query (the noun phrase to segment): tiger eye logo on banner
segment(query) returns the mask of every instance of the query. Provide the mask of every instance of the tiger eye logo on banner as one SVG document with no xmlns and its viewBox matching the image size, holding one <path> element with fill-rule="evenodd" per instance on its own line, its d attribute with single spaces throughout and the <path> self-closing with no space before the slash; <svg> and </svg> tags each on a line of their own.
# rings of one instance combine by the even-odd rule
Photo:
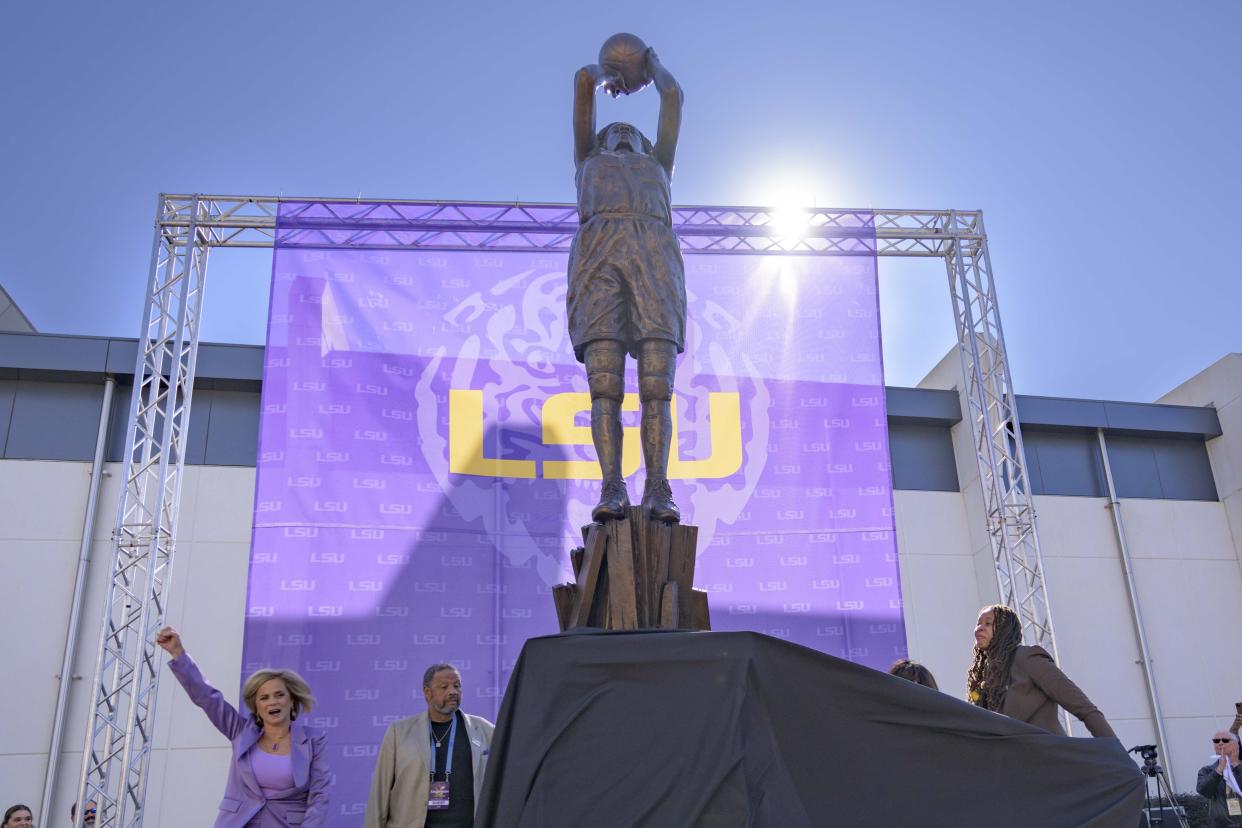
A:
<svg viewBox="0 0 1242 828">
<path fill-rule="evenodd" d="M 492 717 L 526 638 L 557 631 L 550 587 L 571 578 L 567 551 L 578 544 L 601 485 L 589 427 L 590 404 L 585 371 L 573 356 L 565 324 L 566 256 L 561 253 L 337 249 L 357 236 L 352 216 L 397 215 L 418 205 L 320 205 L 286 202 L 280 205 L 265 367 L 243 668 L 278 664 L 305 670 L 322 705 L 315 711 L 334 745 L 338 825 L 363 809 L 375 752 L 388 723 L 421 708 L 421 672 L 430 662 L 452 661 L 462 673 L 466 711 Z M 756 630 L 882 669 L 906 651 L 894 533 L 874 257 L 687 255 L 686 259 L 688 310 L 686 349 L 677 362 L 670 478 L 685 521 L 699 526 L 696 586 L 712 592 L 713 628 Z M 635 495 L 642 479 L 635 378 L 631 367 L 623 409 L 623 468 Z M 858 214 L 859 229 L 870 229 L 870 215 Z"/>
</svg>

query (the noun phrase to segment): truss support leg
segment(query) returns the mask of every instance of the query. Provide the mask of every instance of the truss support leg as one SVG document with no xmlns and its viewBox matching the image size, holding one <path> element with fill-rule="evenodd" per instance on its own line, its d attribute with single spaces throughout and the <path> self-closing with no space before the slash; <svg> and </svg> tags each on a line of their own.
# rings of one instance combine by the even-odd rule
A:
<svg viewBox="0 0 1242 828">
<path fill-rule="evenodd" d="M 1045 587 L 1041 554 L 1017 411 L 982 221 L 967 234 L 956 213 L 950 214 L 955 236 L 949 243 L 946 258 L 968 406 L 967 418 L 972 431 L 1000 599 L 1020 615 L 1025 641 L 1045 647 L 1056 658 L 1055 638 Z"/>
<path fill-rule="evenodd" d="M 160 664 L 153 633 L 163 624 L 169 587 L 197 352 L 199 324 L 209 238 L 198 225 L 207 204 L 196 197 L 189 204 L 185 223 L 170 222 L 169 212 L 187 209 L 161 195 L 157 208 L 156 227 L 145 308 L 138 343 L 123 470 L 123 485 L 113 537 L 113 551 L 93 687 L 94 697 L 84 747 L 78 787 L 78 802 L 97 802 L 97 827 L 141 826 L 150 758 Z"/>
</svg>

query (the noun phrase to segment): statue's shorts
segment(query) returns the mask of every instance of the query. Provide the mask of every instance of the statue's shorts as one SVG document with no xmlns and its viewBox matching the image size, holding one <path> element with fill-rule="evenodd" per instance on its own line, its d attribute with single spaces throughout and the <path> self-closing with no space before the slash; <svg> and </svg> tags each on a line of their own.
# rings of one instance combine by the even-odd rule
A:
<svg viewBox="0 0 1242 828">
<path fill-rule="evenodd" d="M 629 213 L 599 213 L 580 226 L 570 252 L 567 301 L 569 331 L 576 358 L 582 362 L 584 349 L 590 342 L 603 339 L 620 341 L 631 355 L 637 356 L 638 344 L 645 339 L 661 339 L 675 342 L 678 352 L 684 351 L 686 312 L 684 266 L 676 234 L 659 218 Z"/>
</svg>

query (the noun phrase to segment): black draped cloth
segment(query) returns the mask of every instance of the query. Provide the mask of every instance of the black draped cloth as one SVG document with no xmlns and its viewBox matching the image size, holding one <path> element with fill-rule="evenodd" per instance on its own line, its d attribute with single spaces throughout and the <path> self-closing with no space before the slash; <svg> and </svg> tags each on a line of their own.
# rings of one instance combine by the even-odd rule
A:
<svg viewBox="0 0 1242 828">
<path fill-rule="evenodd" d="M 1144 779 L 1118 740 L 1059 737 L 887 674 L 752 632 L 573 632 L 528 641 L 512 676 L 500 712 L 475 825 L 479 828 L 634 827 L 677 828 L 818 828 L 825 826 L 1135 826 L 1144 800 Z"/>
</svg>

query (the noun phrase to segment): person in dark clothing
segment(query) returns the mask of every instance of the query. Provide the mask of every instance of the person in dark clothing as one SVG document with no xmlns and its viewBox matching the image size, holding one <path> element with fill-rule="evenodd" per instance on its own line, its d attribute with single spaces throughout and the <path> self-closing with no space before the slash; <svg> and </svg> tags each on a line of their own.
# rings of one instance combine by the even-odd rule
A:
<svg viewBox="0 0 1242 828">
<path fill-rule="evenodd" d="M 1101 711 L 1088 698 L 1058 667 L 1048 652 L 1040 646 L 1023 646 L 1021 623 L 1014 610 L 1004 605 L 991 605 L 980 612 L 975 630 L 975 657 L 968 674 L 968 695 L 971 703 L 1031 724 L 1058 735 L 1066 735 L 1058 720 L 1058 707 L 1063 707 L 1083 722 L 1094 737 L 1116 737 Z"/>
<path fill-rule="evenodd" d="M 69 821 L 76 828 L 79 826 L 94 826 L 96 822 L 97 810 L 97 803 L 93 800 L 89 800 L 83 805 L 81 821 L 78 820 L 78 810 L 77 803 L 71 803 L 69 817 Z"/>
<path fill-rule="evenodd" d="M 1214 734 L 1212 738 L 1214 752 L 1220 759 L 1201 768 L 1197 778 L 1197 792 L 1209 801 L 1209 824 L 1214 828 L 1231 828 L 1242 825 L 1242 770 L 1239 766 L 1239 740 L 1235 734 L 1222 730 Z"/>
<path fill-rule="evenodd" d="M 494 725 L 483 718 L 463 713 L 460 709 L 462 698 L 461 676 L 457 669 L 446 662 L 429 666 L 424 674 L 423 691 L 428 710 L 390 724 L 378 753 L 363 828 L 471 828 L 489 752 Z"/>
</svg>

